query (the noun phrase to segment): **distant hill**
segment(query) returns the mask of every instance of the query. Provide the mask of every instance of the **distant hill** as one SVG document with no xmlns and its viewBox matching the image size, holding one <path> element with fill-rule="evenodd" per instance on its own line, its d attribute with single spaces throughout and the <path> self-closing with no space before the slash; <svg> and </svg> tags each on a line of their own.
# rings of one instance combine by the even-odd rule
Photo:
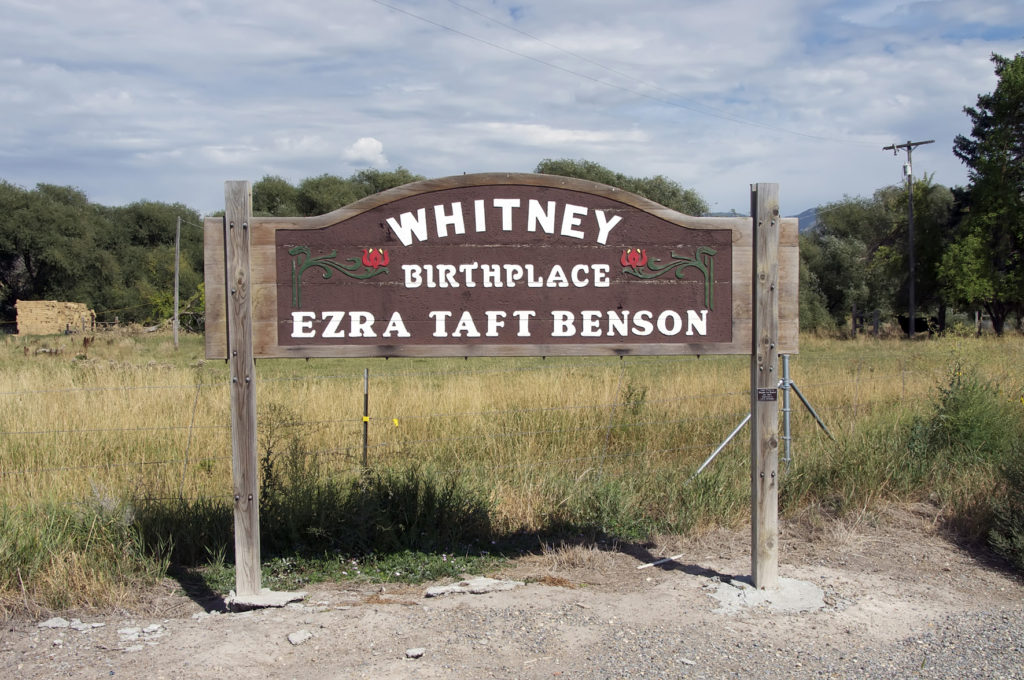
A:
<svg viewBox="0 0 1024 680">
<path fill-rule="evenodd" d="M 813 229 L 817 226 L 818 222 L 816 208 L 810 208 L 794 216 L 798 219 L 799 226 L 798 229 L 800 233 Z M 713 217 L 727 217 L 748 216 L 732 211 L 730 212 L 719 212 L 707 213 L 706 216 Z"/>
<path fill-rule="evenodd" d="M 802 233 L 806 231 L 814 229 L 818 223 L 817 211 L 816 208 L 809 208 L 796 216 L 799 222 L 798 232 Z"/>
</svg>

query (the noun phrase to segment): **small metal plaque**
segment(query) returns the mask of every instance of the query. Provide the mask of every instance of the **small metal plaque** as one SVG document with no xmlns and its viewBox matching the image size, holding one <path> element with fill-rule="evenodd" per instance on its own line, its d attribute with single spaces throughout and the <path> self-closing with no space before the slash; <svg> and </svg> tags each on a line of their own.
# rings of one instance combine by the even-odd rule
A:
<svg viewBox="0 0 1024 680">
<path fill-rule="evenodd" d="M 777 401 L 777 396 L 778 390 L 775 388 L 758 388 L 757 393 L 757 400 L 760 402 L 770 402 Z"/>
</svg>

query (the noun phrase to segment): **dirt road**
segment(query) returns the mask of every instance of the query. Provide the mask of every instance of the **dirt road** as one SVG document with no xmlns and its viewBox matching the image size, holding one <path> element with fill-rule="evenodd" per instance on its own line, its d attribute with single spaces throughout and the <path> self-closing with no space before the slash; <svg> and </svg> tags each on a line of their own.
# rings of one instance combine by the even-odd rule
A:
<svg viewBox="0 0 1024 680">
<path fill-rule="evenodd" d="M 565 548 L 518 560 L 497 577 L 526 582 L 507 592 L 425 598 L 426 586 L 329 584 L 313 587 L 302 604 L 241 613 L 208 613 L 170 582 L 130 613 L 60 613 L 73 627 L 39 628 L 40 619 L 8 621 L 0 638 L 0 666 L 3 677 L 28 678 L 391 678 L 816 678 L 827 677 L 1024 678 L 1024 584 L 1020 579 L 955 546 L 935 531 L 936 519 L 928 508 L 894 511 L 857 525 L 836 524 L 783 531 L 781 576 L 814 586 L 821 596 L 821 605 L 808 611 L 785 612 L 769 604 L 729 607 L 719 595 L 749 571 L 749 539 L 746 532 L 716 531 L 692 540 L 667 539 L 655 546 L 603 550 L 590 547 Z M 682 553 L 684 558 L 656 567 L 636 569 L 651 558 Z"/>
</svg>

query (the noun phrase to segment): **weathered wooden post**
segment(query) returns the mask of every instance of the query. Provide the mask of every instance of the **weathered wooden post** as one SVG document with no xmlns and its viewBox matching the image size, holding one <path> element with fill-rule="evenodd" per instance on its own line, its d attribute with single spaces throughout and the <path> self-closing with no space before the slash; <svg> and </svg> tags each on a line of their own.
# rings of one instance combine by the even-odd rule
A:
<svg viewBox="0 0 1024 680">
<path fill-rule="evenodd" d="M 250 271 L 250 223 L 252 215 L 251 185 L 246 181 L 232 181 L 225 184 L 225 199 L 224 234 L 227 296 L 228 360 L 230 366 L 235 550 L 236 560 L 236 596 L 251 596 L 261 593 L 257 430 L 252 331 L 252 305 Z"/>
<path fill-rule="evenodd" d="M 753 585 L 760 589 L 774 589 L 778 586 L 778 378 L 775 368 L 778 362 L 779 300 L 779 251 L 780 217 L 777 184 L 759 184 L 752 186 L 751 209 L 753 228 L 753 278 L 752 285 L 753 323 L 751 361 L 751 477 L 752 536 L 751 555 Z"/>
</svg>

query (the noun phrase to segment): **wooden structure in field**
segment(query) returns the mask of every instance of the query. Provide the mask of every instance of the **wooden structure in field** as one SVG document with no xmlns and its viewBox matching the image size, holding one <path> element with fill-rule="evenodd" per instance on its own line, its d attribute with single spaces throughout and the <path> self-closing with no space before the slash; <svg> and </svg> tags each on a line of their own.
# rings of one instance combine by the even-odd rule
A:
<svg viewBox="0 0 1024 680">
<path fill-rule="evenodd" d="M 798 351 L 798 263 L 797 220 L 779 218 L 777 184 L 752 186 L 752 218 L 689 217 L 612 187 L 570 178 L 530 174 L 479 174 L 417 182 L 377 194 L 326 215 L 304 218 L 253 217 L 248 182 L 226 183 L 226 216 L 205 221 L 206 354 L 231 362 L 238 593 L 260 591 L 254 359 L 277 357 L 385 357 L 721 354 L 751 354 L 753 435 L 752 460 L 754 584 L 774 588 L 777 571 L 777 356 Z"/>
</svg>

